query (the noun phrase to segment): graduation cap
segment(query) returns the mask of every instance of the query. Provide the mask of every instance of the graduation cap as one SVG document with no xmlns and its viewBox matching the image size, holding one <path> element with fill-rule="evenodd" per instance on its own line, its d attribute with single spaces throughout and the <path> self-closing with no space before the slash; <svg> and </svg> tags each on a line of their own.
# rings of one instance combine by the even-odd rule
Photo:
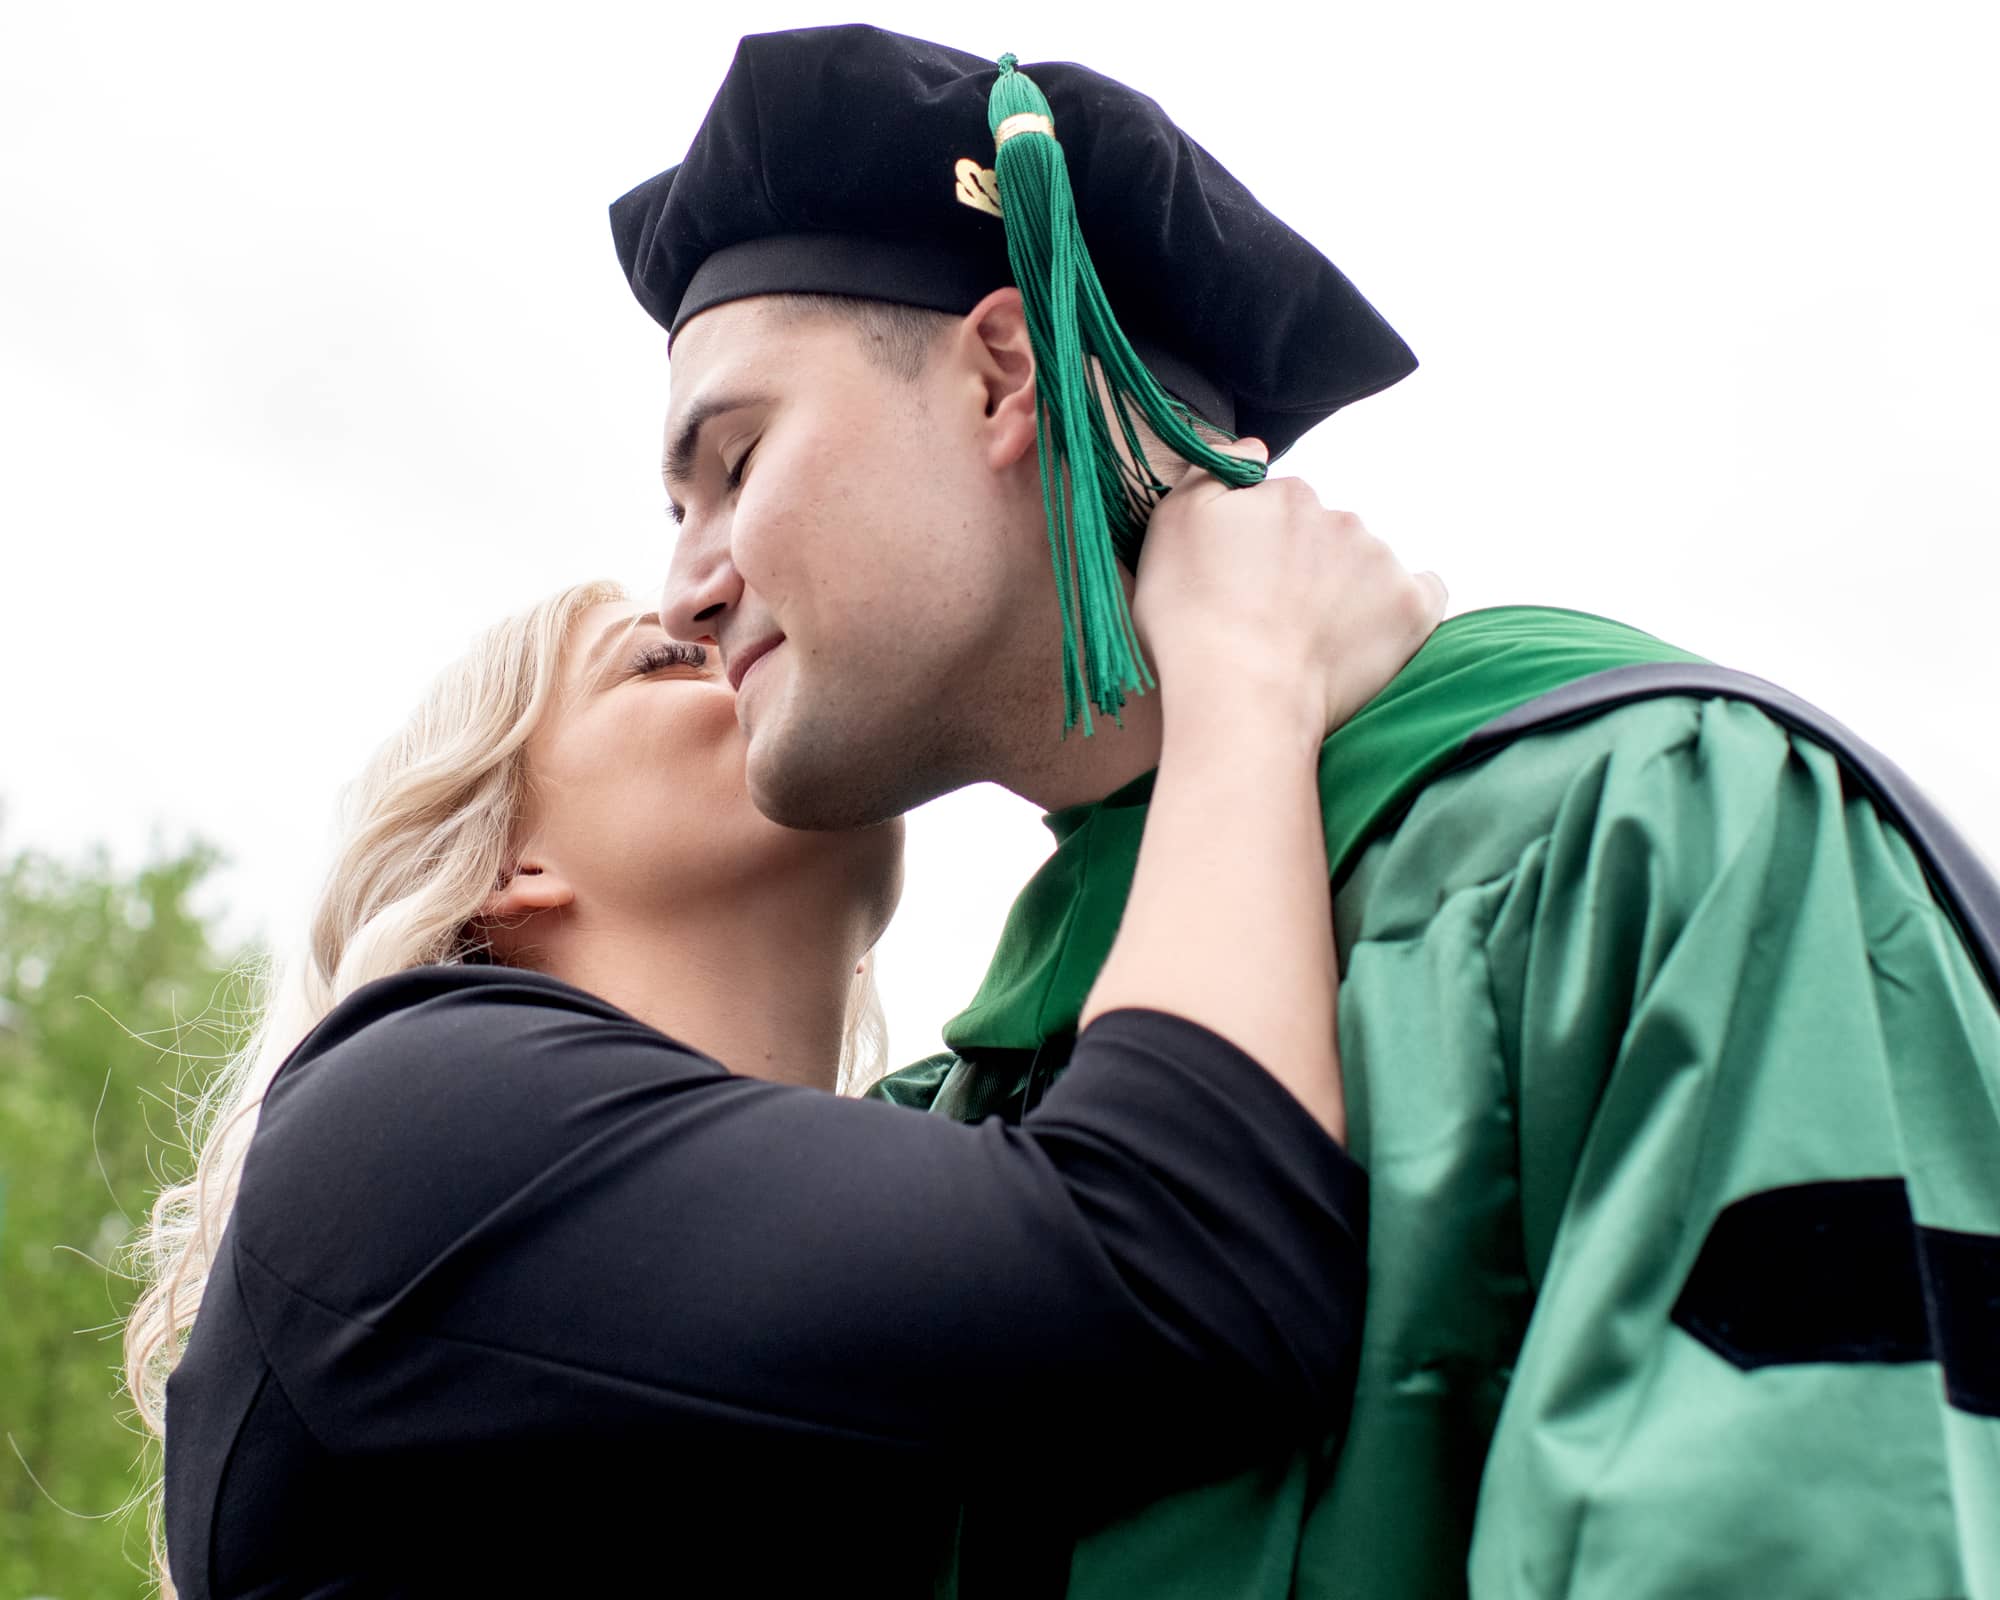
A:
<svg viewBox="0 0 2000 1600">
<path fill-rule="evenodd" d="M 1261 480 L 1263 465 L 1220 453 L 1194 424 L 1261 437 L 1274 457 L 1335 410 L 1405 377 L 1417 363 L 1406 345 L 1329 260 L 1275 217 L 1147 96 L 1080 65 L 989 60 L 865 25 L 849 25 L 746 36 L 684 161 L 633 190 L 610 208 L 619 258 L 639 302 L 672 334 L 705 309 L 758 294 L 855 295 L 960 315 L 1008 282 L 1020 287 L 1038 370 L 1039 454 L 1054 565 L 1065 621 L 1066 726 L 1151 685 L 1115 565 L 1135 563 L 1150 509 L 1166 491 L 1139 450 L 1139 423 L 1175 453 L 1237 486 Z"/>
</svg>

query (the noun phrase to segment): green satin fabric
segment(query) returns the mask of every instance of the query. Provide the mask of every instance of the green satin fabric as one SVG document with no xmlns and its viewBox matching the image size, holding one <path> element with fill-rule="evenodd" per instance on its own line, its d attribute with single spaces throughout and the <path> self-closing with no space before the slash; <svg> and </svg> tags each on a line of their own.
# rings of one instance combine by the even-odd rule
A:
<svg viewBox="0 0 2000 1600">
<path fill-rule="evenodd" d="M 1524 740 L 1431 788 L 1400 829 L 1367 854 L 1335 903 L 1343 967 L 1341 1034 L 1353 1153 L 1371 1173 L 1370 1293 L 1355 1414 L 1337 1469 L 1300 1526 L 1294 1594 L 1305 1597 L 1989 1595 L 1999 1592 L 2000 1422 L 1947 1408 L 1936 1365 L 1812 1364 L 1740 1372 L 1671 1324 L 1669 1313 L 1716 1215 L 1737 1198 L 1794 1183 L 1905 1175 L 1920 1223 L 1992 1233 L 2000 1218 L 2000 1016 L 1907 844 L 1844 784 L 1836 759 L 1738 702 L 1652 701 Z"/>
<path fill-rule="evenodd" d="M 1444 709 L 1505 711 L 1556 684 L 1536 636 L 1573 629 L 1569 614 L 1502 612 L 1459 619 L 1368 712 L 1367 739 L 1329 741 L 1322 776 L 1339 883 L 1340 1033 L 1352 1151 L 1371 1174 L 1370 1292 L 1354 1411 L 1345 1442 L 1156 1503 L 1077 1544 L 1069 1595 L 1405 1600 L 1434 1596 L 2000 1595 L 2000 1422 L 1947 1408 L 1936 1365 L 1820 1364 L 1740 1372 L 1673 1327 L 1667 1313 L 1717 1212 L 1746 1193 L 1819 1179 L 1905 1175 L 1920 1223 L 2000 1232 L 2000 1016 L 1905 842 L 1844 787 L 1836 760 L 1741 703 L 1665 698 L 1525 738 L 1470 768 L 1444 772 L 1462 735 Z M 1061 845 L 1018 906 L 987 986 L 947 1035 L 956 1047 L 1027 1045 L 1070 1024 L 1116 926 L 1144 812 L 1144 786 L 1051 821 Z M 975 1117 L 1019 1090 L 937 1057 L 896 1097 Z M 1601 659 L 1644 635 L 1575 618 L 1574 675 L 1661 655 Z M 1487 694 L 1479 633 L 1518 656 Z"/>
</svg>

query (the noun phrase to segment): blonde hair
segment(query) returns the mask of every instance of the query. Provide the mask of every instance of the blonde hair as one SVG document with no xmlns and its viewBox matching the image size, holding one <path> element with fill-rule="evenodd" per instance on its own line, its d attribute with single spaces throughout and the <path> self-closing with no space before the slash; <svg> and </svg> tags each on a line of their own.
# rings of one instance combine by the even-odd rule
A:
<svg viewBox="0 0 2000 1600">
<path fill-rule="evenodd" d="M 141 1291 L 124 1329 L 125 1379 L 139 1419 L 154 1440 L 164 1442 L 165 1386 L 198 1312 L 262 1100 L 279 1067 L 312 1028 L 346 997 L 370 981 L 421 965 L 489 958 L 475 918 L 506 866 L 528 787 L 523 750 L 556 701 L 565 646 L 578 615 L 593 605 L 628 598 L 617 585 L 597 582 L 571 587 L 489 630 L 466 655 L 442 674 L 401 731 L 384 745 L 346 792 L 332 862 L 311 913 L 304 949 L 262 968 L 262 1016 L 247 1043 L 201 1090 L 184 1122 L 194 1165 L 190 1178 L 162 1190 L 131 1252 Z M 838 1077 L 841 1092 L 856 1093 L 883 1070 L 887 1034 L 869 962 L 850 989 Z M 176 1594 L 167 1570 L 156 1460 L 140 1498 L 148 1505 L 153 1562 L 163 1596 Z"/>
</svg>

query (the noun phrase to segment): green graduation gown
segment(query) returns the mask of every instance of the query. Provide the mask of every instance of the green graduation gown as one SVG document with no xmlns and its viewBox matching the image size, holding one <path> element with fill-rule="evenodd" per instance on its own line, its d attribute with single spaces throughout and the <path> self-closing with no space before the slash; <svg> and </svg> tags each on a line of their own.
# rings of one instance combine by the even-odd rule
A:
<svg viewBox="0 0 2000 1600">
<path fill-rule="evenodd" d="M 2000 895 L 1900 776 L 1802 703 L 1619 625 L 1574 613 L 1505 608 L 1449 621 L 1391 686 L 1327 742 L 1320 769 L 1342 975 L 1339 1027 L 1352 1151 L 1372 1177 L 1369 1294 L 1354 1411 L 1343 1439 L 1147 1507 L 1077 1542 L 1067 1578 L 1072 1600 L 1143 1596 L 1412 1600 L 1433 1596 L 2000 1596 L 2000 1016 L 1992 990 Z M 883 1097 L 962 1118 L 1020 1114 L 1059 1069 L 1083 999 L 1111 943 L 1133 871 L 1150 778 L 1097 803 L 1049 817 L 1057 852 L 1019 898 L 979 996 L 945 1031 L 951 1051 L 884 1081 Z M 969 1548 L 941 1580 L 941 1594 L 985 1588 Z"/>
</svg>

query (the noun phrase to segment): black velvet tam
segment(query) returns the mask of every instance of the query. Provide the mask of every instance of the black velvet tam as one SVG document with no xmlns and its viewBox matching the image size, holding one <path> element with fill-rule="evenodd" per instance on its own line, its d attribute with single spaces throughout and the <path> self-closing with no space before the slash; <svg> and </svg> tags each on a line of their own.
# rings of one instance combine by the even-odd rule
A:
<svg viewBox="0 0 2000 1600">
<path fill-rule="evenodd" d="M 960 51 L 859 24 L 746 36 L 685 160 L 615 202 L 611 215 L 620 260 L 643 307 L 672 333 L 706 308 L 759 293 L 804 292 L 855 295 L 961 314 L 1012 279 L 1001 217 L 976 205 L 995 158 L 986 109 L 997 65 Z M 1412 352 L 1331 262 L 1271 213 L 1147 97 L 1081 65 L 1048 62 L 1021 67 L 1050 100 L 1088 250 L 1127 336 L 1164 386 L 1213 422 L 1263 439 L 1276 454 L 1342 405 L 1380 390 L 1414 370 Z"/>
</svg>

